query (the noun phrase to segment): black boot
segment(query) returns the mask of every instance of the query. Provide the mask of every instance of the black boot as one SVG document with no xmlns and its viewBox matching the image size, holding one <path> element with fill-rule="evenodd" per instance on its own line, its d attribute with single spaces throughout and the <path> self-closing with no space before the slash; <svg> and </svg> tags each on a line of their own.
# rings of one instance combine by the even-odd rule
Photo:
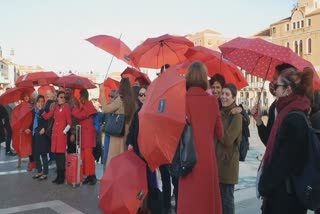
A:
<svg viewBox="0 0 320 214">
<path fill-rule="evenodd" d="M 90 181 L 89 180 L 89 185 L 95 185 L 97 181 L 96 176 L 97 175 L 92 175 Z"/>
<path fill-rule="evenodd" d="M 56 183 L 59 184 L 64 184 L 65 178 L 65 171 L 63 170 L 58 170 L 59 175 L 58 179 Z"/>
<path fill-rule="evenodd" d="M 87 176 L 83 182 L 83 184 L 88 184 L 91 180 L 92 179 L 91 176 Z"/>
<path fill-rule="evenodd" d="M 57 183 L 58 182 L 60 175 L 59 177 L 60 171 L 61 170 L 57 170 L 57 174 L 56 178 L 51 182 L 53 183 Z"/>
</svg>

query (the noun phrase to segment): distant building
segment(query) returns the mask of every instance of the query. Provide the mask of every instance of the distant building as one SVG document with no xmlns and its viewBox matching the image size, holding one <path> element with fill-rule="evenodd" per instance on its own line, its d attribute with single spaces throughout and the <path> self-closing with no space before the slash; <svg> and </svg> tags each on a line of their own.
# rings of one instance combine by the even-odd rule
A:
<svg viewBox="0 0 320 214">
<path fill-rule="evenodd" d="M 11 61 L 7 59 L 0 57 L 0 84 L 2 88 L 13 87 L 15 84 L 15 82 L 19 75 L 19 72 L 16 64 L 15 64 Z"/>
<path fill-rule="evenodd" d="M 215 50 L 219 50 L 219 48 L 218 47 L 229 40 L 229 39 L 225 37 L 220 33 L 213 30 L 206 29 L 206 30 L 192 34 L 187 34 L 185 37 L 194 43 L 195 46 L 202 46 Z"/>
</svg>

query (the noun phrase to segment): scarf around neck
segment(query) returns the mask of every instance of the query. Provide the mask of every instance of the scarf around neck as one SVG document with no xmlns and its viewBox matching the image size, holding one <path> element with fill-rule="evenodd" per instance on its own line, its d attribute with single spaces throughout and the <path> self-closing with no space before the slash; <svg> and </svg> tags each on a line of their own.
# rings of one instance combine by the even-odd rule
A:
<svg viewBox="0 0 320 214">
<path fill-rule="evenodd" d="M 289 113 L 293 111 L 297 111 L 308 112 L 310 109 L 310 103 L 309 99 L 305 96 L 297 95 L 292 95 L 294 94 L 287 96 L 279 98 L 277 102 L 276 107 L 278 113 L 274 123 L 272 127 L 270 135 L 268 139 L 267 144 L 266 152 L 265 152 L 263 165 L 266 166 L 269 162 L 271 158 L 278 131 L 280 128 L 284 119 L 286 118 Z"/>
</svg>

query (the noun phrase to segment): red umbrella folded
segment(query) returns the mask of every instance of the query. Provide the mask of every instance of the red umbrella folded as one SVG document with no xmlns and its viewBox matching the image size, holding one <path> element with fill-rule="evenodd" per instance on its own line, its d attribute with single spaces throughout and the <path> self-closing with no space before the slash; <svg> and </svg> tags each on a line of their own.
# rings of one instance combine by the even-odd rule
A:
<svg viewBox="0 0 320 214">
<path fill-rule="evenodd" d="M 136 214 L 139 207 L 144 199 L 146 195 L 148 190 L 147 185 L 146 164 L 135 154 L 133 150 L 129 150 L 111 159 L 102 178 L 100 182 L 99 206 L 104 213 L 109 214 Z"/>
<path fill-rule="evenodd" d="M 15 85 L 20 87 L 24 87 L 43 86 L 48 85 L 52 83 L 60 77 L 55 73 L 51 71 L 45 72 L 47 71 L 42 71 L 40 72 L 36 72 L 27 74 L 20 76 L 19 77 L 16 82 Z"/>
<path fill-rule="evenodd" d="M 64 76 L 57 79 L 53 84 L 54 85 L 66 88 L 77 89 L 91 89 L 96 88 L 96 86 L 92 81 L 85 77 L 80 76 L 73 74 L 69 74 L 71 75 Z"/>
<path fill-rule="evenodd" d="M 120 39 L 112 37 L 113 36 L 103 35 L 99 35 L 86 39 L 89 42 L 103 50 L 111 54 L 121 60 L 129 64 L 130 64 L 130 59 L 128 56 L 131 52 L 130 48 L 123 42 Z"/>
<path fill-rule="evenodd" d="M 133 68 L 128 67 L 121 73 L 121 77 L 124 78 L 128 78 L 132 86 L 134 86 L 136 82 L 137 80 L 141 86 L 146 86 L 150 85 L 151 81 L 148 76 L 148 75 L 137 70 Z"/>
<path fill-rule="evenodd" d="M 163 164 L 171 163 L 175 153 L 185 124 L 186 112 L 186 80 L 175 70 L 173 65 L 173 67 L 168 69 L 152 82 L 148 88 L 145 101 L 139 113 L 139 129 L 138 142 L 140 150 L 149 167 L 153 170 Z"/>
<path fill-rule="evenodd" d="M 5 91 L 5 93 L 0 96 L 0 104 L 4 104 L 13 103 L 17 101 L 22 100 L 24 95 L 27 94 L 31 97 L 31 95 L 34 91 L 35 89 L 32 87 L 14 87 L 16 88 L 12 88 Z"/>
<path fill-rule="evenodd" d="M 132 51 L 129 56 L 132 62 L 136 67 L 141 68 L 139 67 L 153 68 L 157 69 L 164 65 L 164 64 L 168 64 L 172 65 L 182 63 L 185 59 L 184 53 L 186 52 L 188 48 L 194 46 L 193 42 L 184 37 L 165 34 L 159 37 L 154 38 L 150 38 L 146 40 Z"/>
</svg>

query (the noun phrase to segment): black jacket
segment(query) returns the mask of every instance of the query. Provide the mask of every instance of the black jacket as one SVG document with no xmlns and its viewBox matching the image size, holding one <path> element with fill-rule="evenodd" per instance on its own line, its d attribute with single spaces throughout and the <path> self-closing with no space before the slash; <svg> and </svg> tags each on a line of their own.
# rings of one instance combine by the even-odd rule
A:
<svg viewBox="0 0 320 214">
<path fill-rule="evenodd" d="M 273 124 L 275 119 L 275 115 L 276 99 L 271 105 L 269 109 L 268 115 L 268 119 L 267 126 L 266 126 L 263 124 L 257 126 L 258 130 L 258 134 L 261 140 L 266 147 L 267 143 Z"/>
<path fill-rule="evenodd" d="M 308 125 L 303 117 L 297 114 L 288 114 L 277 133 L 272 155 L 270 160 L 263 170 L 258 187 L 259 192 L 261 196 L 265 197 L 264 204 L 264 213 L 276 214 L 281 213 L 300 214 L 305 213 L 306 209 L 303 208 L 293 191 L 290 176 L 299 173 L 306 161 L 308 148 Z"/>
<path fill-rule="evenodd" d="M 42 128 L 46 131 L 48 124 L 48 122 L 44 119 L 41 116 L 44 111 L 45 110 L 40 110 L 38 118 L 36 118 L 38 121 L 38 125 L 36 129 L 35 130 L 35 134 L 33 134 L 33 154 L 36 155 L 47 154 L 50 150 L 50 141 L 49 137 L 45 134 L 40 135 L 40 133 L 39 133 Z M 35 112 L 33 110 L 33 118 L 37 117 L 36 116 Z M 31 131 L 33 131 L 33 127 L 32 126 Z M 33 121 L 32 124 L 33 126 Z"/>
</svg>

